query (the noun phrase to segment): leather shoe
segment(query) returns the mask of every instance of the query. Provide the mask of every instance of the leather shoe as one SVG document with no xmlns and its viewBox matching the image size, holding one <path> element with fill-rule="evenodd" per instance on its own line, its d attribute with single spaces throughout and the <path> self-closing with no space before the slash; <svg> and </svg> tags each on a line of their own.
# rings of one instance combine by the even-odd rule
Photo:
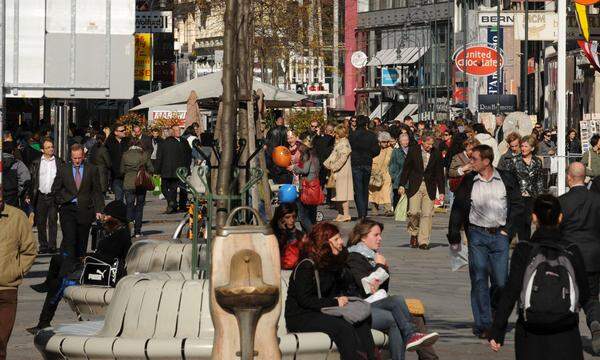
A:
<svg viewBox="0 0 600 360">
<path fill-rule="evenodd" d="M 418 236 L 413 235 L 410 239 L 410 247 L 413 248 L 417 248 L 418 246 Z"/>
<path fill-rule="evenodd" d="M 430 250 L 430 245 L 428 244 L 421 244 L 420 246 L 419 244 L 419 249 L 424 250 Z"/>
<path fill-rule="evenodd" d="M 33 290 L 39 293 L 47 293 L 49 290 L 49 288 L 46 282 L 41 283 L 32 285 L 29 286 L 33 289 Z"/>
<path fill-rule="evenodd" d="M 478 336 L 479 339 L 487 340 L 489 339 L 491 334 L 489 329 L 486 329 L 482 331 Z"/>
</svg>

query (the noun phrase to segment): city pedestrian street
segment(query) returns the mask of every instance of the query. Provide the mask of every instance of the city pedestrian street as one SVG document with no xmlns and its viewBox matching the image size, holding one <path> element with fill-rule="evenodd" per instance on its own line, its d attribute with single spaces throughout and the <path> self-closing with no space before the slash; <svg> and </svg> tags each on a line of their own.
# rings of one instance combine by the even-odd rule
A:
<svg viewBox="0 0 600 360">
<path fill-rule="evenodd" d="M 418 298 L 422 300 L 426 308 L 429 330 L 440 332 L 440 339 L 434 346 L 441 359 L 459 360 L 484 359 L 514 359 L 513 329 L 508 333 L 506 346 L 498 353 L 493 353 L 485 341 L 477 339 L 471 332 L 471 315 L 469 291 L 469 276 L 466 268 L 456 272 L 450 270 L 446 232 L 448 215 L 435 213 L 433 226 L 432 247 L 429 251 L 408 248 L 409 237 L 405 229 L 405 223 L 399 223 L 388 217 L 377 217 L 385 225 L 382 251 L 391 266 L 391 294 L 401 294 L 408 298 Z M 20 360 L 41 359 L 40 355 L 33 345 L 33 337 L 24 330 L 36 324 L 45 295 L 34 292 L 29 286 L 43 281 L 48 266 L 49 256 L 43 256 L 38 259 L 19 290 L 19 302 L 16 323 L 8 347 L 8 359 Z M 170 238 L 182 214 L 163 215 L 165 202 L 153 196 L 148 196 L 143 229 L 144 239 L 158 239 L 166 241 Z M 59 307 L 53 322 L 55 324 L 78 321 L 64 301 Z M 585 325 L 582 316 L 581 326 L 586 359 L 594 358 L 589 354 L 589 331 Z M 343 236 L 347 235 L 354 223 L 342 223 Z M 335 217 L 335 212 L 322 207 L 326 219 Z M 417 359 L 416 353 L 408 353 L 406 359 L 411 360 Z"/>
</svg>

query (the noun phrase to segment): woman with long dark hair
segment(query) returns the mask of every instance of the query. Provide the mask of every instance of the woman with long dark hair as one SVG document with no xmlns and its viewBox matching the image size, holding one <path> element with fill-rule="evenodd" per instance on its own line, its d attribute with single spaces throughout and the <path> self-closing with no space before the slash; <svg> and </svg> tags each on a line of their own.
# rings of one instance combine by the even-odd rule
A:
<svg viewBox="0 0 600 360">
<path fill-rule="evenodd" d="M 344 242 L 337 227 L 329 222 L 322 222 L 315 225 L 309 235 L 304 252 L 305 258 L 301 260 L 291 275 L 285 309 L 285 316 L 287 328 L 291 332 L 324 332 L 331 338 L 338 348 L 342 360 L 374 359 L 374 341 L 371 333 L 370 318 L 358 323 L 352 324 L 342 318 L 324 314 L 321 309 L 327 307 L 344 306 L 348 303 L 348 299 L 345 295 L 347 290 L 347 283 L 343 278 L 343 271 L 347 257 L 347 252 L 344 246 Z"/>
<path fill-rule="evenodd" d="M 385 291 L 386 297 L 371 304 L 372 314 L 372 328 L 378 330 L 387 332 L 390 338 L 389 346 L 393 360 L 403 360 L 405 356 L 405 351 L 424 350 L 430 354 L 434 353 L 432 346 L 440 336 L 436 333 L 420 333 L 402 295 L 388 295 L 389 278 L 382 282 L 376 279 L 369 282 L 369 292 L 364 290 L 363 279 L 368 278 L 374 272 L 386 272 L 389 276 L 389 270 L 386 259 L 380 252 L 382 238 L 383 224 L 369 219 L 365 219 L 355 225 L 349 236 L 347 265 L 354 281 L 358 296 L 365 298 L 381 290 Z"/>
<path fill-rule="evenodd" d="M 281 203 L 276 209 L 270 224 L 277 239 L 279 246 L 281 265 L 282 270 L 291 270 L 296 266 L 301 250 L 301 243 L 304 237 L 304 233 L 296 228 L 296 223 L 298 211 L 297 207 L 295 203 Z"/>
<path fill-rule="evenodd" d="M 565 257 L 571 264 L 575 277 L 573 281 L 578 289 L 579 297 L 575 309 L 587 303 L 590 294 L 582 256 L 578 247 L 564 239 L 560 234 L 559 225 L 562 219 L 562 211 L 558 198 L 544 193 L 535 200 L 531 217 L 537 229 L 529 242 L 519 242 L 512 255 L 508 281 L 499 302 L 490 333 L 490 345 L 493 351 L 499 351 L 503 344 L 508 320 L 524 286 L 525 274 L 531 263 L 541 254 L 551 261 L 564 264 L 558 256 Z M 582 344 L 579 329 L 579 313 L 575 310 L 569 312 L 552 322 L 549 317 L 544 318 L 544 324 L 537 323 L 526 307 L 528 300 L 519 303 L 518 316 L 515 333 L 515 352 L 517 360 L 583 360 Z M 544 276 L 552 276 L 550 281 L 558 283 L 560 271 L 557 266 L 536 275 L 534 282 Z M 549 301 L 561 301 L 561 294 L 542 294 L 540 289 L 536 291 L 540 291 L 539 297 L 543 297 Z M 567 298 L 578 291 L 566 290 Z M 536 307 L 536 299 L 531 299 L 529 303 Z M 562 299 L 565 299 L 565 293 L 563 288 Z"/>
</svg>

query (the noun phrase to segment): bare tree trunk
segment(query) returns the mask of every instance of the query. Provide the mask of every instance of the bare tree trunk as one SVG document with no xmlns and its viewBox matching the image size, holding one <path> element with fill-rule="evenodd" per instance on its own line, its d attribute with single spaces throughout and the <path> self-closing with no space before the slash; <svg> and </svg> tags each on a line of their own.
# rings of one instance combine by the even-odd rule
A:
<svg viewBox="0 0 600 360">
<path fill-rule="evenodd" d="M 242 138 L 246 139 L 247 144 L 241 156 L 241 160 L 244 164 L 248 161 L 249 153 L 253 152 L 255 148 L 255 137 L 254 130 L 251 135 L 249 131 L 250 125 L 254 129 L 253 117 L 254 113 L 252 94 L 253 70 L 253 38 L 254 34 L 253 17 L 254 15 L 251 0 L 242 0 L 241 8 L 238 14 L 239 31 L 238 46 L 239 51 L 240 87 L 240 100 L 246 102 L 246 107 L 240 108 L 240 134 Z M 239 184 L 240 190 L 245 186 L 247 179 L 246 169 L 240 169 L 239 176 Z"/>
<path fill-rule="evenodd" d="M 263 176 L 263 178 L 260 184 L 262 192 L 264 196 L 265 211 L 268 218 L 272 218 L 271 197 L 270 188 L 267 176 Z M 262 130 L 263 117 L 264 95 L 260 89 L 257 92 L 257 109 L 259 129 L 256 131 L 256 135 L 257 139 L 264 139 L 264 134 Z M 259 166 L 263 171 L 267 175 L 266 156 L 271 156 L 271 154 L 267 154 L 263 152 L 257 156 L 259 164 Z"/>
<path fill-rule="evenodd" d="M 221 160 L 219 168 L 217 184 L 217 195 L 223 196 L 230 195 L 230 187 L 232 172 L 235 145 L 236 121 L 236 116 L 238 104 L 237 91 L 237 71 L 238 67 L 237 58 L 237 38 L 238 32 L 236 20 L 238 0 L 226 0 L 226 5 L 224 19 L 224 44 L 223 75 L 222 79 L 223 91 L 222 101 L 223 105 L 223 115 L 221 132 L 222 136 L 221 151 Z M 221 199 L 217 201 L 217 226 L 224 226 L 227 216 L 227 201 Z"/>
<path fill-rule="evenodd" d="M 220 149 L 222 142 L 222 138 L 221 133 L 223 118 L 223 104 L 222 100 L 219 104 L 217 115 L 216 124 L 214 132 L 214 140 L 218 141 L 219 147 Z M 217 186 L 218 172 L 211 171 L 211 191 L 213 194 L 217 194 Z M 217 158 L 215 153 L 211 151 L 211 164 L 217 164 Z M 216 214 L 212 214 L 213 216 Z"/>
</svg>

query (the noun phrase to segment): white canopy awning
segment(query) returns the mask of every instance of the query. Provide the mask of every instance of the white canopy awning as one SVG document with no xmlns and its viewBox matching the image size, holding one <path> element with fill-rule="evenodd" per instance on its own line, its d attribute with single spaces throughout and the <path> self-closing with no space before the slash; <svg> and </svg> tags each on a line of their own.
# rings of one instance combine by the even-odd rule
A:
<svg viewBox="0 0 600 360">
<path fill-rule="evenodd" d="M 422 57 L 427 51 L 429 47 L 409 47 L 405 48 L 401 48 L 399 55 L 397 49 L 386 49 L 378 51 L 376 55 L 372 57 L 370 61 L 367 64 L 367 66 L 375 66 L 398 65 L 409 65 L 414 63 Z"/>
<path fill-rule="evenodd" d="M 191 80 L 150 93 L 140 97 L 141 104 L 130 110 L 139 110 L 151 107 L 165 105 L 186 103 L 191 91 L 195 91 L 199 99 L 219 98 L 223 92 L 221 80 L 222 76 L 222 72 L 218 72 L 195 78 Z M 253 80 L 253 90 L 262 90 L 265 96 L 265 100 L 267 103 L 297 103 L 307 97 L 294 92 L 283 90 L 271 85 L 255 80 Z"/>
<path fill-rule="evenodd" d="M 397 121 L 403 121 L 406 116 L 410 116 L 414 114 L 418 109 L 418 105 L 416 104 L 412 104 L 408 103 L 398 115 L 395 119 Z"/>
<path fill-rule="evenodd" d="M 370 115 L 369 117 L 371 121 L 372 120 L 376 117 L 377 117 L 381 119 L 387 112 L 391 107 L 392 103 L 386 102 L 382 102 L 384 103 L 380 103 Z"/>
</svg>

